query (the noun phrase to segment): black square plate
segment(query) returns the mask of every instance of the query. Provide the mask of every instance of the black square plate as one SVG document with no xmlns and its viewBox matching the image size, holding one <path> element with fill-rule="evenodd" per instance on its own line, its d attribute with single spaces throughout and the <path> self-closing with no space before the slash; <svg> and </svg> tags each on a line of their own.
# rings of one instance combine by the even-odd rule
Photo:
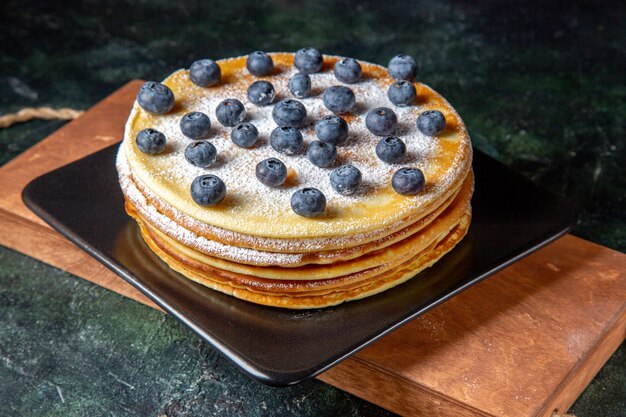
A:
<svg viewBox="0 0 626 417">
<path fill-rule="evenodd" d="M 268 384 L 283 386 L 297 383 L 320 373 L 396 328 L 569 231 L 577 219 L 575 211 L 566 200 L 543 191 L 495 160 L 476 150 L 474 161 L 476 188 L 473 200 L 473 219 L 468 235 L 456 248 L 435 265 L 402 285 L 375 296 L 325 309 L 293 311 L 257 305 L 205 288 L 172 271 L 148 249 L 140 237 L 135 222 L 126 214 L 115 168 L 115 158 L 118 145 L 114 145 L 33 180 L 23 192 L 24 203 L 55 229 L 92 255 L 189 327 L 255 379 Z"/>
</svg>

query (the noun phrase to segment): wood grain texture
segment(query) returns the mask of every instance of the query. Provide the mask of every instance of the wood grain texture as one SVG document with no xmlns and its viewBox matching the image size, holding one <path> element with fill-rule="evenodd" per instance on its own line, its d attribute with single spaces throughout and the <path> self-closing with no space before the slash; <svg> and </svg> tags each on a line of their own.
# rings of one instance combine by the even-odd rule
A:
<svg viewBox="0 0 626 417">
<path fill-rule="evenodd" d="M 350 391 L 357 390 L 362 381 L 346 382 L 352 376 L 343 370 L 348 367 L 362 368 L 363 364 L 394 375 L 396 387 L 408 381 L 416 382 L 425 391 L 416 391 L 415 403 L 428 402 L 434 392 L 454 400 L 444 406 L 460 403 L 490 415 L 523 416 L 551 415 L 554 410 L 565 411 L 624 339 L 626 326 L 626 257 L 622 254 L 571 236 L 567 236 L 468 290 L 399 329 L 320 377 Z M 407 402 L 404 398 L 390 409 L 407 415 Z M 374 402 L 376 397 L 360 394 L 364 398 Z M 349 388 L 352 383 L 358 388 Z"/>
<path fill-rule="evenodd" d="M 566 236 L 475 286 L 404 326 L 321 375 L 320 379 L 397 413 L 405 415 L 453 416 L 550 416 L 554 410 L 565 412 L 626 336 L 626 255 L 571 236 Z M 131 286 L 53 230 L 26 208 L 21 199 L 21 191 L 31 179 L 103 148 L 122 138 L 123 127 L 140 82 L 134 80 L 52 135 L 0 168 L 0 243 L 150 306 L 156 306 Z"/>
</svg>

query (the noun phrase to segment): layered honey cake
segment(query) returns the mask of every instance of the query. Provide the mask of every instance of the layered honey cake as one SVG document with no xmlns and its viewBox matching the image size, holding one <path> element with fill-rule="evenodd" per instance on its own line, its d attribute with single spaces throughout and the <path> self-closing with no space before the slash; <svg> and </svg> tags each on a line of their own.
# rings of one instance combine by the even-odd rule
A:
<svg viewBox="0 0 626 417">
<path fill-rule="evenodd" d="M 205 286 L 254 303 L 293 309 L 325 307 L 369 296 L 403 283 L 442 258 L 465 236 L 471 220 L 471 197 L 473 192 L 472 151 L 469 137 L 460 116 L 442 96 L 416 80 L 417 64 L 410 55 L 394 56 L 387 68 L 355 59 L 324 55 L 310 47 L 292 53 L 255 52 L 247 56 L 217 61 L 201 60 L 168 76 L 162 83 L 146 82 L 140 90 L 129 117 L 116 162 L 127 213 L 136 220 L 145 243 L 174 270 Z"/>
</svg>

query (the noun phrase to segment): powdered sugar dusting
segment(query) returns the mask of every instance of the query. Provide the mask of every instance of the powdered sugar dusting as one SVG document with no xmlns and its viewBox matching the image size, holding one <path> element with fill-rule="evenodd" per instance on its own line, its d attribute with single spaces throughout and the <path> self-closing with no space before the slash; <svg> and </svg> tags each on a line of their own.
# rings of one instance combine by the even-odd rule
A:
<svg viewBox="0 0 626 417">
<path fill-rule="evenodd" d="M 328 205 L 332 206 L 336 200 L 353 200 L 373 192 L 378 188 L 388 186 L 391 176 L 399 167 L 409 165 L 418 167 L 427 172 L 430 156 L 437 151 L 438 139 L 423 135 L 417 129 L 415 123 L 415 108 L 402 108 L 391 106 L 386 96 L 386 88 L 372 78 L 350 86 L 357 97 L 357 113 L 355 119 L 351 121 L 349 138 L 343 146 L 338 147 L 338 160 L 333 167 L 349 162 L 361 170 L 363 177 L 363 187 L 356 197 L 341 196 L 332 189 L 329 178 L 332 168 L 319 168 L 310 163 L 305 155 L 289 156 L 277 152 L 269 146 L 269 136 L 276 126 L 271 114 L 274 105 L 258 106 L 247 101 L 245 86 L 238 83 L 221 86 L 219 94 L 188 94 L 184 91 L 186 108 L 208 114 L 212 121 L 211 135 L 208 139 L 215 145 L 218 151 L 218 162 L 213 166 L 205 169 L 193 166 L 184 159 L 184 149 L 191 141 L 179 131 L 179 115 L 165 115 L 157 118 L 153 127 L 166 135 L 171 150 L 162 166 L 163 170 L 159 174 L 176 183 L 190 183 L 196 176 L 208 173 L 215 174 L 224 180 L 230 194 L 236 195 L 238 201 L 254 201 L 255 211 L 262 216 L 277 215 L 277 208 L 289 207 L 293 187 L 268 188 L 259 183 L 254 176 L 255 165 L 265 158 L 276 157 L 296 172 L 298 187 L 316 187 L 326 195 Z M 380 138 L 370 133 L 365 126 L 365 117 L 368 111 L 379 106 L 392 107 L 398 116 L 399 124 L 397 133 L 407 145 L 407 156 L 401 163 L 390 165 L 378 160 L 375 154 L 375 147 Z M 231 128 L 222 126 L 215 118 L 215 107 L 226 98 L 236 98 L 244 103 L 247 111 L 246 121 L 253 123 L 259 131 L 259 141 L 255 147 L 248 149 L 239 148 L 230 139 Z M 328 87 L 340 84 L 331 72 L 311 74 L 314 96 L 300 100 L 307 109 L 306 125 L 301 129 L 306 144 L 316 140 L 314 128 L 315 122 L 332 113 L 322 104 L 322 92 Z M 292 96 L 288 89 L 288 79 L 297 72 L 291 68 L 271 78 L 277 97 L 274 103 Z M 197 88 L 190 83 L 189 89 Z"/>
<path fill-rule="evenodd" d="M 247 100 L 247 87 L 256 79 L 241 67 L 246 57 L 218 61 L 227 68 L 223 82 L 214 87 L 201 88 L 190 82 L 187 70 L 176 71 L 163 82 L 174 90 L 177 104 L 171 114 L 152 116 L 143 111 L 136 103 L 127 122 L 124 143 L 133 180 L 148 199 L 153 198 L 145 192 L 150 191 L 174 211 L 166 213 L 171 219 L 178 213 L 195 224 L 176 222 L 191 230 L 212 229 L 206 236 L 225 242 L 271 251 L 300 252 L 329 249 L 329 241 L 346 248 L 376 239 L 406 226 L 426 215 L 455 191 L 470 170 L 471 150 L 468 137 L 462 122 L 454 110 L 442 97 L 422 84 L 416 84 L 419 99 L 417 105 L 403 108 L 392 105 L 387 98 L 386 91 L 391 80 L 387 79 L 382 68 L 365 62 L 365 78 L 358 83 L 348 85 L 355 93 L 357 105 L 353 113 L 345 117 L 350 127 L 348 141 L 338 148 L 338 159 L 331 168 L 319 168 L 310 163 L 305 155 L 287 156 L 274 151 L 268 144 L 270 133 L 276 126 L 271 115 L 273 105 L 282 99 L 293 98 L 288 89 L 288 79 L 296 73 L 285 54 L 275 54 L 278 73 L 264 78 L 273 84 L 277 93 L 274 103 L 268 106 L 257 106 Z M 192 141 L 181 134 L 179 126 L 180 118 L 189 111 L 202 111 L 211 118 L 212 127 L 209 139 L 218 149 L 218 161 L 209 168 L 197 168 L 184 160 L 184 150 Z M 371 109 L 382 106 L 392 108 L 398 116 L 399 125 L 395 133 L 406 143 L 408 152 L 400 163 L 391 165 L 382 162 L 375 156 L 375 147 L 380 138 L 370 133 L 365 126 L 365 117 Z M 231 128 L 222 126 L 215 117 L 215 108 L 225 98 L 235 98 L 243 102 L 247 110 L 246 121 L 254 123 L 260 132 L 259 142 L 251 149 L 238 148 L 230 139 Z M 323 106 L 322 94 L 329 86 L 342 85 L 328 69 L 321 73 L 311 74 L 313 97 L 298 100 L 306 107 L 308 114 L 303 131 L 305 146 L 316 139 L 314 128 L 316 121 L 332 113 Z M 227 184 L 227 197 L 220 205 L 207 208 L 196 205 L 189 195 L 189 186 L 195 177 L 209 173 L 217 175 Z M 315 219 L 302 218 L 290 210 L 291 194 L 301 187 L 316 187 L 325 194 L 327 201 L 326 213 Z M 417 196 L 401 197 L 390 189 L 391 174 L 403 166 L 418 167 L 425 173 L 426 187 Z M 349 162 L 362 170 L 363 184 L 354 196 L 341 196 L 330 187 L 329 177 L 333 168 Z M 255 177 L 255 167 L 260 161 L 270 157 L 277 157 L 289 167 L 291 173 L 285 186 L 274 188 L 265 187 Z M 438 108 L 453 119 L 452 127 L 447 133 L 435 138 L 422 135 L 416 128 L 415 119 L 426 108 Z M 137 150 L 133 137 L 139 130 L 148 127 L 157 128 L 169 138 L 166 152 L 157 156 L 147 157 Z M 327 57 L 331 66 L 335 57 Z"/>
</svg>

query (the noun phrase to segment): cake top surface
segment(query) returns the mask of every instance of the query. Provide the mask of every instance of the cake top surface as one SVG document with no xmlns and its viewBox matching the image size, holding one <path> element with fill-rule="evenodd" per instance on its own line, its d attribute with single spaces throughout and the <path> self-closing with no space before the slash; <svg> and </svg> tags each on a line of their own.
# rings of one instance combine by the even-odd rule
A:
<svg viewBox="0 0 626 417">
<path fill-rule="evenodd" d="M 360 61 L 364 74 L 359 82 L 345 85 L 335 77 L 332 68 L 340 58 L 326 55 L 321 72 L 311 74 L 312 93 L 309 98 L 295 99 L 288 88 L 289 79 L 299 71 L 293 66 L 293 54 L 273 52 L 274 73 L 259 78 L 246 70 L 246 56 L 218 61 L 222 74 L 221 81 L 215 86 L 201 88 L 190 81 L 188 70 L 177 70 L 163 81 L 175 94 L 175 106 L 168 114 L 158 115 L 147 112 L 135 103 L 127 123 L 122 148 L 134 178 L 179 211 L 198 220 L 226 231 L 262 237 L 300 239 L 361 234 L 384 228 L 397 229 L 424 216 L 460 186 L 471 166 L 471 148 L 469 138 L 460 117 L 442 97 L 422 83 L 414 82 L 418 97 L 414 106 L 396 107 L 387 98 L 387 90 L 394 80 L 389 77 L 385 68 Z M 337 147 L 337 160 L 328 169 L 313 165 L 304 152 L 297 155 L 286 155 L 275 150 L 269 144 L 270 134 L 277 126 L 272 116 L 273 107 L 281 100 L 289 98 L 298 100 L 306 107 L 307 115 L 301 131 L 306 146 L 316 140 L 315 123 L 332 112 L 323 105 L 322 94 L 328 87 L 343 85 L 353 90 L 357 102 L 352 113 L 339 115 L 349 124 L 349 135 L 346 141 Z M 388 164 L 377 158 L 375 147 L 381 137 L 372 134 L 364 124 L 367 112 L 378 107 L 389 107 L 396 113 L 399 122 L 394 134 L 406 144 L 407 152 L 398 163 Z M 217 162 L 206 168 L 194 166 L 185 159 L 184 149 L 194 141 L 181 133 L 180 120 L 186 114 L 193 111 L 205 113 L 211 120 L 211 131 L 206 139 L 217 148 Z M 214 115 L 218 104 L 229 97 L 243 102 L 246 109 L 245 121 L 256 125 L 260 138 L 252 148 L 241 148 L 231 141 L 231 127 L 223 126 Z M 225 200 L 214 206 L 206 207 L 198 205 L 191 197 L 190 186 L 195 177 L 211 173 L 222 179 L 227 189 Z M 325 195 L 327 203 L 324 213 L 316 218 L 301 217 L 292 211 L 290 204 L 292 193 L 303 187 L 315 187 Z M 392 173 L 403 167 L 416 167 L 423 171 L 426 182 L 424 189 L 415 196 L 400 195 L 391 188 Z M 349 196 L 340 195 L 331 186 L 329 178 L 333 168 L 349 163 L 358 168 L 362 175 L 362 183 L 354 194 Z M 274 188 L 263 185 L 255 176 L 255 167 L 261 161 L 271 157 L 279 158 L 287 167 L 290 173 L 285 184 Z M 157 155 L 148 155 L 140 151 L 135 140 L 138 133 L 147 127 L 163 132 L 167 140 L 165 150 Z M 416 120 L 421 112 L 437 109 L 445 115 L 447 128 L 437 136 L 426 136 L 417 129 Z M 258 80 L 271 81 L 277 95 L 272 104 L 261 106 L 251 103 L 247 96 L 248 85 Z"/>
</svg>

